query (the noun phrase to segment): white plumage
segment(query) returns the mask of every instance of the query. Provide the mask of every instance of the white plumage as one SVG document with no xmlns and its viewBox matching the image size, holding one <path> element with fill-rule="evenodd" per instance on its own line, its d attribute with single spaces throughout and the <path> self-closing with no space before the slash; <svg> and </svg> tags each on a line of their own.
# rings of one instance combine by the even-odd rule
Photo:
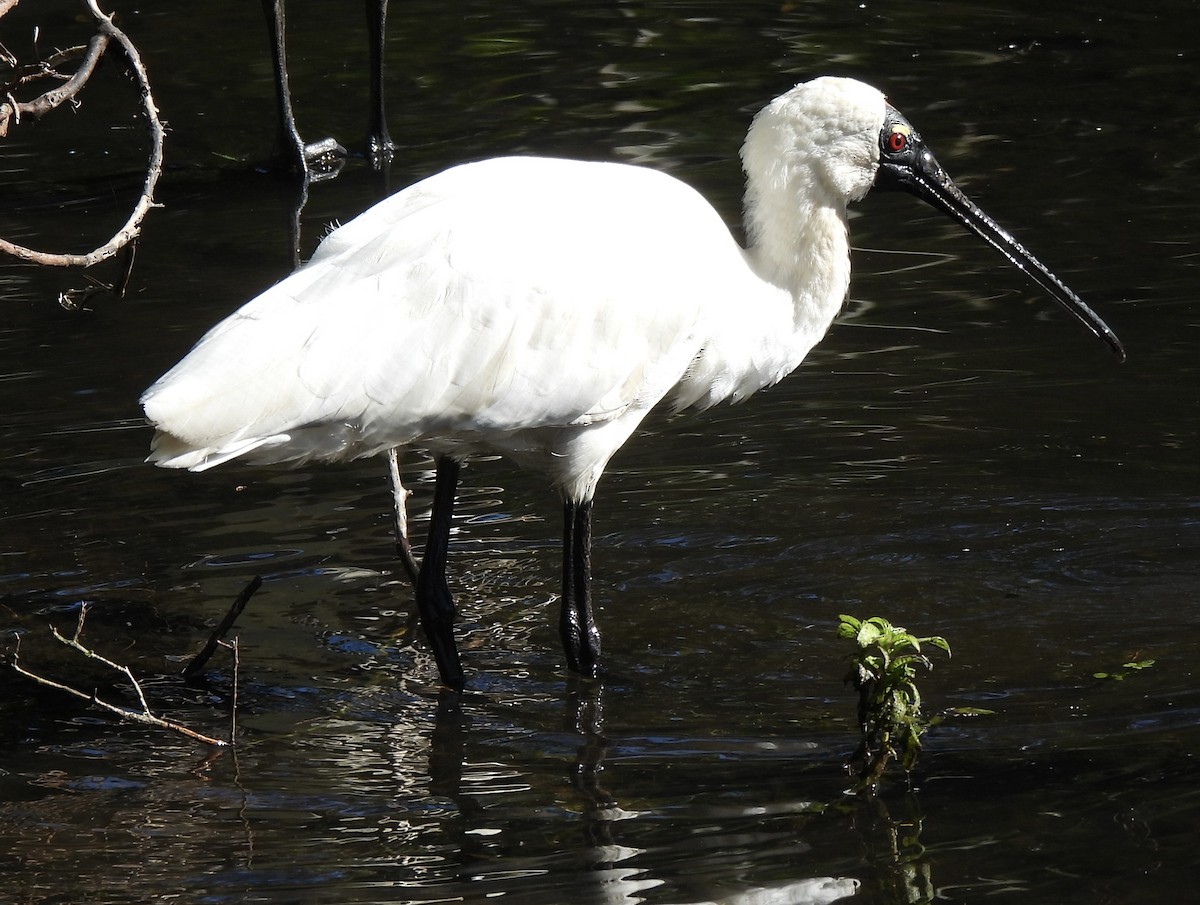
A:
<svg viewBox="0 0 1200 905">
<path fill-rule="evenodd" d="M 269 462 L 350 459 L 415 445 L 444 461 L 459 461 L 478 450 L 495 451 L 549 474 L 568 506 L 563 632 L 572 666 L 593 672 L 599 641 L 587 605 L 586 549 L 571 553 L 571 524 L 582 504 L 590 527 L 590 501 L 606 464 L 651 409 L 662 401 L 676 409 L 740 400 L 790 373 L 826 331 L 843 304 L 850 276 L 845 207 L 872 188 L 890 135 L 902 132 L 916 147 L 921 139 L 877 90 L 852 80 L 824 78 L 795 87 L 757 115 L 745 143 L 747 249 L 738 246 L 718 213 L 696 191 L 669 175 L 628 165 L 513 156 L 459 166 L 412 185 L 329 234 L 309 263 L 218 324 L 142 397 L 146 415 L 156 430 L 150 462 L 199 471 L 238 457 Z M 456 654 L 438 653 L 444 679 L 461 686 Z M 450 631 L 429 622 L 434 608 L 418 591 L 429 634 Z M 596 647 L 572 657 L 571 644 Z M 966 224 L 997 244 L 977 223 Z"/>
<path fill-rule="evenodd" d="M 760 261 L 737 244 L 715 210 L 688 185 L 656 171 L 626 165 L 537 158 L 499 158 L 449 169 L 385 200 L 326 237 L 308 264 L 216 326 L 183 361 L 143 396 L 146 414 L 159 430 L 152 459 L 163 466 L 204 469 L 239 455 L 270 461 L 353 458 L 419 442 L 458 449 L 485 447 L 541 462 L 569 498 L 587 499 L 606 462 L 644 415 L 668 393 L 675 408 L 742 398 L 791 371 L 826 329 L 842 303 L 849 274 L 845 228 L 835 209 L 828 219 L 841 260 L 824 288 L 820 315 L 797 324 L 791 294 L 758 274 L 786 272 L 788 262 Z"/>
</svg>

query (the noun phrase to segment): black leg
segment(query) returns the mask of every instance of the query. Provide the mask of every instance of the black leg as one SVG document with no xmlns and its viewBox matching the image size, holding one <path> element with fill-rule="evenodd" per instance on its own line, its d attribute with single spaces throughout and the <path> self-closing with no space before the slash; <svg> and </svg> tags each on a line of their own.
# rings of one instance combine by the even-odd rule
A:
<svg viewBox="0 0 1200 905">
<path fill-rule="evenodd" d="M 563 580 L 560 633 L 569 669 L 593 679 L 598 673 L 601 642 L 599 631 L 595 624 L 590 599 L 592 501 L 579 503 L 568 501 L 564 503 Z"/>
<path fill-rule="evenodd" d="M 346 150 L 333 139 L 328 138 L 306 145 L 300 135 L 296 124 L 290 91 L 287 69 L 285 33 L 286 29 L 285 0 L 261 0 L 267 21 L 275 81 L 279 131 L 277 167 L 286 172 L 308 176 L 317 181 L 333 178 L 340 171 L 347 155 Z"/>
<path fill-rule="evenodd" d="M 425 553 L 418 573 L 416 594 L 421 623 L 434 654 L 443 682 L 455 690 L 461 691 L 463 687 L 463 673 L 454 638 L 454 625 L 456 610 L 446 579 L 446 569 L 450 532 L 460 465 L 457 460 L 445 456 L 438 458 L 434 498 Z"/>
<path fill-rule="evenodd" d="M 279 132 L 278 149 L 284 169 L 300 173 L 305 172 L 304 144 L 297 130 L 292 105 L 286 64 L 284 0 L 261 0 L 267 22 L 275 80 Z"/>
<path fill-rule="evenodd" d="M 388 0 L 366 0 L 366 9 L 370 62 L 370 123 L 367 148 L 368 156 L 374 166 L 380 168 L 391 160 L 395 146 L 387 131 L 383 83 L 383 64 Z"/>
</svg>

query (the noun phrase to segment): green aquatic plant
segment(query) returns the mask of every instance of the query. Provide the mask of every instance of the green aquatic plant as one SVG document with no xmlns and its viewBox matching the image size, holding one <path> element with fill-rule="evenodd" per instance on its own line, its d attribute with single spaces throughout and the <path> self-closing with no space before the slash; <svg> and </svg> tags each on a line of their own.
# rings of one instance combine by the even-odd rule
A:
<svg viewBox="0 0 1200 905">
<path fill-rule="evenodd" d="M 950 655 L 950 646 L 942 636 L 919 637 L 879 616 L 863 620 L 841 614 L 837 632 L 839 637 L 853 640 L 856 646 L 850 656 L 851 667 L 844 680 L 858 691 L 858 719 L 862 740 L 846 766 L 857 775 L 857 792 L 873 796 L 890 760 L 897 759 L 906 771 L 911 771 L 921 750 L 921 737 L 931 724 L 921 714 L 922 699 L 917 683 L 918 670 L 932 670 L 932 662 L 922 649 L 923 645 L 939 648 Z"/>
<path fill-rule="evenodd" d="M 1120 669 L 1110 672 L 1093 672 L 1093 678 L 1100 679 L 1106 679 L 1119 681 L 1124 679 L 1128 675 L 1132 673 L 1150 668 L 1156 663 L 1154 658 L 1138 660 L 1130 660 L 1122 664 Z"/>
</svg>

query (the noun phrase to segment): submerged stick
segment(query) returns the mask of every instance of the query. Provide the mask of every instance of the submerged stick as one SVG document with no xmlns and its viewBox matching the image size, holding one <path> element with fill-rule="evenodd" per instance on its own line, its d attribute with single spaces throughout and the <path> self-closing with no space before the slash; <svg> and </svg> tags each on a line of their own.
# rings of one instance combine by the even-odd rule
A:
<svg viewBox="0 0 1200 905">
<path fill-rule="evenodd" d="M 187 665 L 181 673 L 186 680 L 190 680 L 205 666 L 226 634 L 240 615 L 252 596 L 261 587 L 262 581 L 261 576 L 255 575 L 239 594 L 224 617 L 212 633 L 204 647 Z M 236 689 L 236 672 L 235 674 L 235 691 Z"/>
</svg>

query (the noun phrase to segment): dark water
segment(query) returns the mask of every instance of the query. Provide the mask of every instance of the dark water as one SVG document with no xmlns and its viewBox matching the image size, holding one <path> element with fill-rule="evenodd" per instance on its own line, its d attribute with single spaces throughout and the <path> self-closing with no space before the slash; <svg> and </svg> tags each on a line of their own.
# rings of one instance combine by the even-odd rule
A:
<svg viewBox="0 0 1200 905">
<path fill-rule="evenodd" d="M 66 313 L 54 298 L 85 278 L 0 262 L 0 626 L 30 667 L 119 698 L 117 683 L 50 640 L 47 622 L 67 631 L 88 602 L 87 643 L 145 675 L 152 706 L 202 732 L 228 733 L 232 665 L 218 657 L 201 689 L 170 679 L 254 573 L 266 582 L 239 622 L 238 747 L 220 754 L 177 736 L 127 724 L 0 672 L 0 900 L 10 902 L 813 902 L 856 890 L 851 901 L 1172 902 L 1193 885 L 1200 804 L 1200 679 L 1197 232 L 1195 4 L 747 3 L 392 3 L 388 119 L 401 149 L 387 179 L 354 159 L 337 180 L 313 186 L 303 218 L 302 249 L 385 193 L 453 162 L 510 151 L 645 162 L 696 183 L 736 224 L 742 183 L 735 155 L 752 111 L 797 80 L 828 71 L 874 82 L 918 125 L 952 174 L 1108 318 L 1130 349 L 1122 367 L 976 242 L 907 198 L 872 198 L 855 208 L 856 277 L 847 314 L 795 376 L 744 405 L 685 420 L 653 419 L 616 459 L 599 495 L 595 567 L 609 674 L 602 684 L 578 684 L 564 673 L 555 632 L 559 505 L 538 478 L 493 461 L 467 469 L 453 562 L 470 692 L 439 697 L 430 656 L 407 630 L 408 596 L 392 554 L 386 485 L 379 462 L 288 471 L 234 465 L 199 476 L 151 470 L 136 397 L 215 320 L 289 271 L 290 183 L 254 171 L 273 141 L 270 73 L 257 3 L 119 5 L 120 21 L 142 48 L 170 134 L 159 209 L 148 220 L 128 298 Z M 136 196 L 144 144 L 130 81 L 110 66 L 78 110 L 19 128 L 0 148 L 0 236 L 80 251 L 107 238 Z M 876 807 L 846 799 L 841 764 L 856 739 L 836 615 L 883 615 L 954 645 L 925 686 L 930 708 L 989 707 L 995 715 L 950 721 L 931 732 L 911 792 L 897 779 Z M 292 2 L 290 42 L 301 129 L 361 145 L 367 82 L 360 3 Z M 35 22 L 44 47 L 87 40 L 83 5 L 45 0 L 0 20 L 0 43 L 26 58 Z M 428 506 L 428 475 L 416 475 L 418 518 Z M 1092 677 L 1152 658 L 1119 680 Z"/>
</svg>

